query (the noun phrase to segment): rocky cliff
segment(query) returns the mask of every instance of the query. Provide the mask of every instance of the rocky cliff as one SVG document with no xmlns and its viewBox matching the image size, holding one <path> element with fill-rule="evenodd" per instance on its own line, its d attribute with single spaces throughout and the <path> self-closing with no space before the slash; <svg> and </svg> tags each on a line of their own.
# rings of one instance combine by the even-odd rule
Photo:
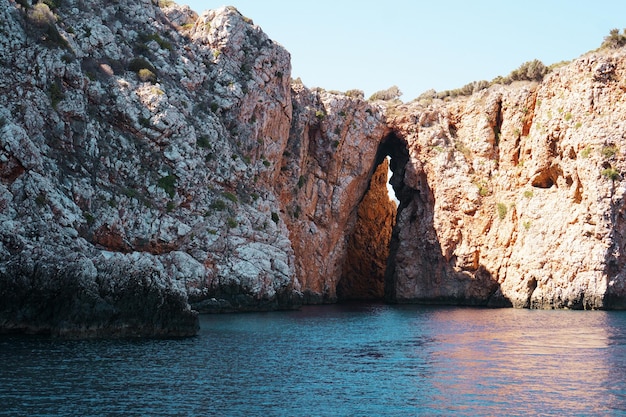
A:
<svg viewBox="0 0 626 417">
<path fill-rule="evenodd" d="M 283 309 L 340 299 L 385 299 L 395 302 L 432 302 L 544 308 L 621 308 L 625 306 L 623 188 L 622 181 L 626 51 L 591 53 L 549 74 L 542 82 L 495 85 L 471 96 L 448 100 L 429 99 L 405 104 L 364 101 L 361 95 L 314 90 L 291 80 L 289 53 L 231 6 L 198 14 L 173 2 L 73 0 L 39 2 L 0 0 L 0 328 L 4 331 L 38 332 L 78 336 L 185 336 L 197 332 L 197 312 Z M 387 155 L 399 206 L 395 207 L 386 194 Z"/>
<path fill-rule="evenodd" d="M 496 85 L 471 96 L 450 101 L 416 102 L 396 108 L 388 123 L 407 145 L 411 157 L 403 183 L 416 192 L 399 215 L 389 298 L 402 302 L 419 301 L 541 308 L 620 308 L 624 307 L 623 210 L 624 135 L 626 131 L 624 100 L 626 57 L 623 50 L 591 53 L 549 73 L 541 83 L 519 82 L 508 86 Z"/>
</svg>

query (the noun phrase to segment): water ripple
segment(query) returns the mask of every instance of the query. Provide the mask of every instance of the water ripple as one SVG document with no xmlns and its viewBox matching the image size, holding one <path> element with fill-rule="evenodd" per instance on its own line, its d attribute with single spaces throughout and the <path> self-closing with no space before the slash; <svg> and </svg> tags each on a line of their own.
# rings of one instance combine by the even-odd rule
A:
<svg viewBox="0 0 626 417">
<path fill-rule="evenodd" d="M 412 306 L 357 305 L 312 307 L 295 312 L 210 316 L 202 317 L 201 334 L 196 338 L 177 340 L 64 341 L 44 338 L 0 337 L 0 415 L 94 415 L 347 416 L 464 415 L 468 416 L 517 415 L 624 415 L 626 408 L 626 313 L 471 309 L 461 308 L 427 308 Z"/>
</svg>

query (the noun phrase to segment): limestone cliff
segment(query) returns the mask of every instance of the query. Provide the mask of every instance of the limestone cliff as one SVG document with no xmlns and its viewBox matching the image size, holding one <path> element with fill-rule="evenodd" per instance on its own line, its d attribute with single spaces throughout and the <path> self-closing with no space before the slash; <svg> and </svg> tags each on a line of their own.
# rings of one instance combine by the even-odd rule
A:
<svg viewBox="0 0 626 417">
<path fill-rule="evenodd" d="M 384 298 L 393 302 L 438 302 L 525 307 L 624 308 L 626 297 L 623 254 L 626 230 L 623 205 L 625 51 L 591 53 L 549 74 L 543 82 L 493 86 L 470 97 L 395 105 L 364 101 L 361 96 L 311 89 L 291 80 L 290 54 L 232 6 L 198 14 L 172 2 L 76 0 L 50 1 L 0 0 L 0 330 L 83 336 L 184 336 L 197 332 L 197 311 L 273 310 L 342 299 Z M 391 157 L 392 183 L 400 202 L 397 212 L 385 193 L 386 156 Z"/>
<path fill-rule="evenodd" d="M 626 117 L 624 102 L 626 54 L 622 51 L 590 53 L 552 72 L 540 83 L 520 82 L 507 86 L 497 85 L 472 96 L 451 101 L 415 102 L 395 109 L 389 123 L 407 144 L 411 159 L 403 182 L 416 192 L 399 216 L 393 275 L 389 298 L 402 302 L 417 301 L 502 305 L 538 308 L 622 308 L 624 304 L 623 178 Z"/>
<path fill-rule="evenodd" d="M 0 0 L 1 120 L 0 166 L 0 328 L 8 330 L 76 335 L 187 335 L 197 331 L 196 311 L 224 311 L 293 308 L 305 301 L 333 301 L 356 211 L 374 169 L 378 143 L 386 128 L 380 108 L 358 99 L 290 85 L 290 55 L 232 6 L 197 15 L 185 6 L 159 7 L 156 2 L 67 0 L 53 3 Z"/>
</svg>

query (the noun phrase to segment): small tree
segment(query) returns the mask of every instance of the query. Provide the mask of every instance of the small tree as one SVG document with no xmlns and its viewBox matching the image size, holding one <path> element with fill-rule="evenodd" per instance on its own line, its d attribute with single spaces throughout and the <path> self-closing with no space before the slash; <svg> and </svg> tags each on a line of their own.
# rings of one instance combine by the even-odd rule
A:
<svg viewBox="0 0 626 417">
<path fill-rule="evenodd" d="M 601 46 L 603 48 L 611 48 L 616 49 L 622 47 L 626 44 L 626 29 L 623 30 L 623 34 L 620 34 L 619 29 L 615 28 L 610 31 L 608 36 L 605 37 L 603 42 Z"/>
</svg>

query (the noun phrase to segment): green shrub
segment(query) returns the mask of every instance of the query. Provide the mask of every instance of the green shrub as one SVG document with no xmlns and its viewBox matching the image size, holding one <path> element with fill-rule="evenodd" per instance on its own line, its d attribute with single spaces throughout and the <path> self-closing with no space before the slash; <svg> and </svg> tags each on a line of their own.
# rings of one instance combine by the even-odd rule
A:
<svg viewBox="0 0 626 417">
<path fill-rule="evenodd" d="M 306 182 L 306 177 L 302 175 L 301 175 L 298 180 L 298 188 L 302 188 Z"/>
<path fill-rule="evenodd" d="M 609 179 L 614 181 L 615 180 L 619 179 L 620 175 L 619 171 L 612 167 L 605 169 L 600 173 L 604 176 Z"/>
<path fill-rule="evenodd" d="M 425 99 L 434 98 L 444 99 L 447 97 L 470 96 L 477 92 L 485 89 L 489 87 L 490 83 L 487 81 L 481 80 L 483 81 L 476 81 L 469 83 L 462 87 L 458 89 L 451 90 L 447 90 L 442 92 L 436 93 L 434 97 L 430 97 L 432 90 L 424 93 L 419 98 L 423 100 Z"/>
<path fill-rule="evenodd" d="M 139 79 L 143 82 L 149 82 L 154 83 L 158 80 L 157 79 L 156 75 L 150 70 L 146 68 L 142 68 L 137 72 Z"/>
<path fill-rule="evenodd" d="M 128 70 L 129 70 L 133 72 L 139 73 L 140 70 L 145 69 L 146 69 L 156 74 L 156 70 L 153 65 L 144 58 L 140 57 L 139 57 L 132 59 L 128 64 Z"/>
<path fill-rule="evenodd" d="M 506 204 L 502 203 L 497 203 L 497 212 L 500 219 L 501 220 L 503 220 L 506 216 L 507 212 L 507 208 Z"/>
<path fill-rule="evenodd" d="M 531 221 L 524 221 L 523 224 L 523 228 L 524 226 L 525 230 L 529 230 L 531 226 Z"/>
<path fill-rule="evenodd" d="M 238 199 L 236 195 L 230 192 L 224 192 L 223 195 L 226 199 L 232 202 L 237 203 Z"/>
<path fill-rule="evenodd" d="M 229 228 L 234 228 L 238 226 L 238 222 L 236 220 L 232 218 L 228 218 L 227 220 L 227 224 Z"/>
<path fill-rule="evenodd" d="M 533 197 L 534 193 L 532 190 L 526 190 L 524 193 L 524 197 L 529 199 Z"/>
<path fill-rule="evenodd" d="M 214 201 L 210 204 L 210 208 L 211 208 L 218 211 L 223 211 L 227 207 L 226 203 L 222 200 L 219 199 Z"/>
<path fill-rule="evenodd" d="M 138 36 L 139 41 L 144 44 L 150 42 L 150 41 L 154 41 L 158 44 L 161 49 L 170 50 L 172 49 L 172 46 L 170 42 L 163 40 L 159 34 L 157 33 L 150 34 L 144 33 L 140 33 Z"/>
<path fill-rule="evenodd" d="M 602 45 L 601 43 L 601 48 L 610 48 L 615 49 L 623 47 L 626 43 L 626 29 L 623 30 L 623 34 L 620 34 L 620 30 L 614 27 L 604 39 Z"/>
<path fill-rule="evenodd" d="M 617 153 L 617 149 L 614 145 L 610 145 L 602 148 L 601 152 L 602 156 L 608 159 L 612 158 Z"/>
<path fill-rule="evenodd" d="M 590 146 L 586 146 L 581 152 L 581 157 L 585 159 L 589 157 L 592 149 Z"/>
<path fill-rule="evenodd" d="M 489 193 L 489 189 L 487 185 L 487 183 L 483 182 L 479 183 L 481 184 L 477 184 L 479 195 L 483 197 L 487 196 Z"/>
<path fill-rule="evenodd" d="M 90 213 L 88 212 L 83 212 L 83 216 L 85 219 L 88 225 L 92 225 L 95 221 L 95 217 Z"/>
<path fill-rule="evenodd" d="M 172 175 L 168 175 L 163 177 L 158 180 L 157 185 L 161 188 L 172 198 L 174 197 L 176 191 L 175 186 L 176 181 L 176 177 Z"/>
<path fill-rule="evenodd" d="M 56 82 L 52 82 L 50 85 L 48 93 L 50 98 L 51 104 L 54 109 L 56 109 L 59 102 L 63 100 L 65 96 L 60 86 L 60 83 Z"/>
<path fill-rule="evenodd" d="M 271 213 L 271 218 L 274 223 L 278 224 L 279 222 L 279 217 L 278 213 L 274 212 Z"/>
<path fill-rule="evenodd" d="M 263 160 L 263 165 L 266 167 L 268 167 L 272 164 L 267 160 Z"/>
<path fill-rule="evenodd" d="M 197 146 L 203 148 L 207 149 L 211 149 L 211 146 L 209 138 L 206 136 L 201 136 L 197 138 L 196 143 Z"/>
<path fill-rule="evenodd" d="M 43 0 L 42 3 L 44 3 L 49 6 L 50 9 L 55 9 L 59 7 L 61 5 L 62 1 L 60 0 Z"/>
<path fill-rule="evenodd" d="M 549 72 L 549 68 L 540 61 L 536 59 L 535 60 L 526 62 L 520 65 L 520 67 L 512 71 L 507 77 L 499 76 L 497 77 L 490 83 L 495 84 L 509 84 L 515 81 L 541 81 L 545 75 Z"/>
<path fill-rule="evenodd" d="M 315 117 L 320 120 L 324 119 L 326 115 L 324 111 L 320 110 L 317 110 L 315 113 Z"/>
<path fill-rule="evenodd" d="M 56 20 L 54 15 L 47 4 L 43 3 L 37 3 L 29 10 L 28 15 L 29 21 L 35 25 L 44 28 L 55 24 Z"/>
<path fill-rule="evenodd" d="M 347 97 L 359 99 L 364 99 L 364 93 L 362 90 L 356 89 L 346 90 L 345 94 Z"/>
<path fill-rule="evenodd" d="M 390 101 L 398 99 L 402 96 L 402 93 L 398 87 L 394 85 L 385 90 L 381 90 L 376 92 L 369 97 L 368 101 L 374 101 L 379 100 L 386 101 Z"/>
<path fill-rule="evenodd" d="M 42 207 L 47 204 L 47 199 L 45 195 L 43 194 L 38 194 L 36 198 L 35 197 L 35 202 L 38 206 Z"/>
</svg>

